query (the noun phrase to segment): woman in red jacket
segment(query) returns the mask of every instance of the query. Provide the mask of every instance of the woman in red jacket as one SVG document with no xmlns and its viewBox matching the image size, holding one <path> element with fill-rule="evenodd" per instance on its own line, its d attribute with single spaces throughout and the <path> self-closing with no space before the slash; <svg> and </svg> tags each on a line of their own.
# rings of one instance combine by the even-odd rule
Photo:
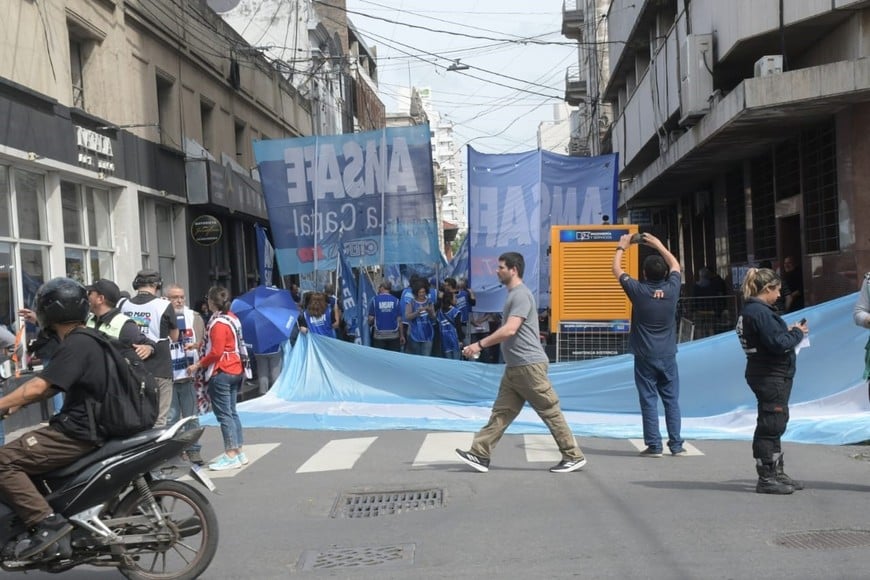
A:
<svg viewBox="0 0 870 580">
<path fill-rule="evenodd" d="M 209 320 L 206 334 L 205 355 L 187 369 L 192 376 L 199 369 L 205 369 L 205 379 L 207 383 L 207 391 L 212 403 L 212 407 L 221 429 L 225 450 L 224 454 L 208 465 L 209 469 L 219 471 L 239 468 L 249 462 L 242 451 L 243 439 L 242 427 L 236 408 L 237 397 L 244 377 L 244 371 L 239 351 L 242 333 L 240 321 L 229 309 L 231 301 L 227 288 L 216 286 L 209 289 L 207 296 L 209 310 L 213 313 Z"/>
</svg>

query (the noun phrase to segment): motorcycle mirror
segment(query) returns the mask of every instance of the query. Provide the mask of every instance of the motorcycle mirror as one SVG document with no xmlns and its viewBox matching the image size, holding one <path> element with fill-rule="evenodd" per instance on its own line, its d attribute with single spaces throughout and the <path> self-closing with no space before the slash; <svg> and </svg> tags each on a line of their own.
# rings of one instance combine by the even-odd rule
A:
<svg viewBox="0 0 870 580">
<path fill-rule="evenodd" d="M 8 359 L 0 363 L 0 379 L 6 380 L 13 376 L 14 373 L 11 360 Z"/>
</svg>

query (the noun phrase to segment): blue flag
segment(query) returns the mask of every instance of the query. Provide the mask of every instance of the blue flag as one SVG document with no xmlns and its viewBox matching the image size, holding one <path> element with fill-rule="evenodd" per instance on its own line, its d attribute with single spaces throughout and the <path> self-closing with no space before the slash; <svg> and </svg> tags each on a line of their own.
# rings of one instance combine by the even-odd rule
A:
<svg viewBox="0 0 870 580">
<path fill-rule="evenodd" d="M 340 304 L 343 310 L 342 317 L 345 322 L 347 334 L 359 337 L 360 324 L 361 320 L 358 299 L 357 287 L 353 272 L 345 253 L 341 250 L 340 255 L 340 265 L 339 282 Z"/>
<path fill-rule="evenodd" d="M 468 280 L 469 276 L 469 238 L 466 234 L 457 252 L 448 264 L 443 271 L 443 278 L 452 277 L 456 279 L 463 278 Z"/>
<path fill-rule="evenodd" d="M 360 311 L 360 338 L 363 345 L 367 346 L 371 346 L 371 329 L 367 320 L 368 306 L 375 295 L 375 290 L 366 272 L 360 267 L 359 274 L 359 281 L 357 286 L 358 294 L 357 305 Z"/>
</svg>

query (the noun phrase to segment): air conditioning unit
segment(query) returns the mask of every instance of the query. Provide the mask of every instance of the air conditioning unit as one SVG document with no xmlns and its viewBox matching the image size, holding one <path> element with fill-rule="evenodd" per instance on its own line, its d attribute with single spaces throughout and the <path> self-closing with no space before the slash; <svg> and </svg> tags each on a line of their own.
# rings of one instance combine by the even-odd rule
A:
<svg viewBox="0 0 870 580">
<path fill-rule="evenodd" d="M 713 77 L 712 72 L 714 64 L 713 49 L 713 34 L 692 34 L 687 36 L 681 46 L 680 55 L 680 95 L 681 117 L 679 123 L 682 127 L 692 125 L 709 111 L 710 106 L 709 97 L 713 90 Z"/>
<path fill-rule="evenodd" d="M 757 78 L 782 73 L 782 55 L 766 55 L 759 59 L 754 66 L 754 76 Z"/>
</svg>

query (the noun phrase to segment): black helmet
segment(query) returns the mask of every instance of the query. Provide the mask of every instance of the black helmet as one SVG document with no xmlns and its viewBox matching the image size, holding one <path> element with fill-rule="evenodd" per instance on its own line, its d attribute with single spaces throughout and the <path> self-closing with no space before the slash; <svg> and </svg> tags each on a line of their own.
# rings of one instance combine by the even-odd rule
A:
<svg viewBox="0 0 870 580">
<path fill-rule="evenodd" d="M 147 286 L 155 286 L 158 290 L 162 288 L 162 279 L 159 271 L 152 269 L 143 269 L 138 272 L 132 283 L 134 290 L 137 290 L 142 287 Z"/>
<path fill-rule="evenodd" d="M 52 324 L 72 322 L 84 322 L 88 316 L 89 310 L 88 294 L 84 286 L 73 279 L 63 277 L 59 277 L 50 280 L 42 285 L 38 290 L 35 300 L 35 306 L 38 323 L 42 329 L 48 330 Z"/>
</svg>

